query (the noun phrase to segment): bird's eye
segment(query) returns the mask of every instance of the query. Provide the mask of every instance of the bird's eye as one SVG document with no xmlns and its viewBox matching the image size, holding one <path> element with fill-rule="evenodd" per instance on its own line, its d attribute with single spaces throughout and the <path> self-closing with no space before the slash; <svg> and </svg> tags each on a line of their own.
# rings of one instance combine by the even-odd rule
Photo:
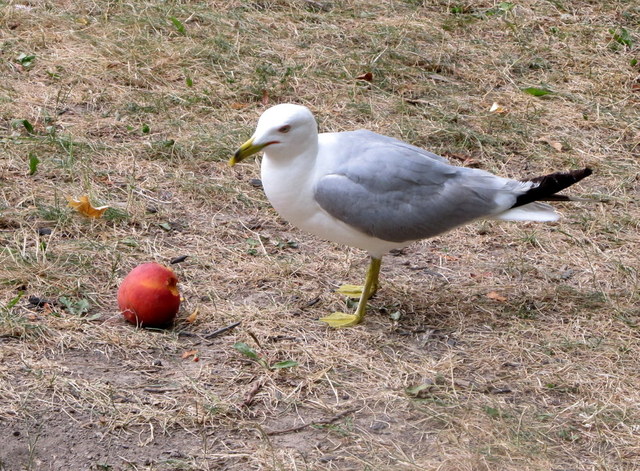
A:
<svg viewBox="0 0 640 471">
<path fill-rule="evenodd" d="M 286 133 L 290 131 L 291 127 L 290 125 L 285 125 L 278 129 L 278 132 L 282 133 Z"/>
</svg>

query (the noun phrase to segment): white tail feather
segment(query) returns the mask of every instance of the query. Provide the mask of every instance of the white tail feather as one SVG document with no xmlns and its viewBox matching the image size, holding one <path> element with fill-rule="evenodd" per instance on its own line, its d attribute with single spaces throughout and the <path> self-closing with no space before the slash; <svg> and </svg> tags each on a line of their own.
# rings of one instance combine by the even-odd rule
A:
<svg viewBox="0 0 640 471">
<path fill-rule="evenodd" d="M 548 222 L 560 220 L 560 214 L 556 212 L 554 208 L 549 204 L 538 202 L 534 202 L 511 209 L 493 216 L 494 219 L 513 221 L 527 221 Z"/>
</svg>

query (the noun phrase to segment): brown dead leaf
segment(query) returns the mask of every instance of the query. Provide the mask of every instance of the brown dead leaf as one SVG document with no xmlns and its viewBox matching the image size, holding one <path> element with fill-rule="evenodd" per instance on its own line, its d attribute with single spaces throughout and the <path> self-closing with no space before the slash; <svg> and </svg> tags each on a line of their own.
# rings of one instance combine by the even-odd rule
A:
<svg viewBox="0 0 640 471">
<path fill-rule="evenodd" d="M 196 350 L 189 350 L 184 352 L 183 352 L 181 356 L 182 359 L 186 359 L 190 357 L 194 357 L 194 361 L 196 361 L 198 351 Z"/>
<path fill-rule="evenodd" d="M 237 110 L 241 110 L 249 106 L 247 103 L 243 103 L 235 102 L 229 105 L 232 109 Z"/>
<path fill-rule="evenodd" d="M 373 74 L 371 72 L 367 72 L 363 74 L 357 77 L 356 76 L 356 80 L 363 80 L 368 82 L 372 82 L 373 78 Z"/>
<path fill-rule="evenodd" d="M 261 103 L 266 106 L 269 102 L 269 94 L 268 90 L 264 89 L 262 92 L 262 96 Z"/>
<path fill-rule="evenodd" d="M 70 197 L 67 197 L 69 207 L 73 208 L 83 215 L 87 217 L 94 218 L 100 218 L 109 207 L 110 206 L 93 207 L 89 201 L 88 195 L 83 195 L 77 200 Z"/>
<path fill-rule="evenodd" d="M 191 323 L 195 322 L 198 316 L 199 312 L 199 308 L 196 307 L 194 311 L 185 319 L 186 322 Z"/>
<path fill-rule="evenodd" d="M 506 302 L 507 298 L 504 296 L 495 291 L 488 292 L 485 296 L 490 299 L 501 302 Z"/>
<path fill-rule="evenodd" d="M 543 137 L 538 140 L 547 144 L 551 147 L 558 151 L 562 151 L 563 147 L 562 143 L 559 142 L 547 137 Z"/>
</svg>

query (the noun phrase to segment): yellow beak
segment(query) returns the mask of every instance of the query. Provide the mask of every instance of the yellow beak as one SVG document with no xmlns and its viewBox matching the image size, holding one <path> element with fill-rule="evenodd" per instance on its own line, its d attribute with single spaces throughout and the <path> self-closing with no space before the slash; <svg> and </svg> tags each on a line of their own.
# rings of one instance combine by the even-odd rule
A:
<svg viewBox="0 0 640 471">
<path fill-rule="evenodd" d="M 233 166 L 248 157 L 261 151 L 265 147 L 270 143 L 254 145 L 254 138 L 251 138 L 244 143 L 235 153 L 233 157 L 228 162 L 229 166 Z"/>
</svg>

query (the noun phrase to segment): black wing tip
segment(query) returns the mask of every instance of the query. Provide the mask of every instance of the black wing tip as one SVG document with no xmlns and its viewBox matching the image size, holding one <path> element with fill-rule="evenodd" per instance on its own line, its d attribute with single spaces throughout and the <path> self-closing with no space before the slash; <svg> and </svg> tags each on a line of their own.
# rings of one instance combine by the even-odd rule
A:
<svg viewBox="0 0 640 471">
<path fill-rule="evenodd" d="M 589 166 L 581 169 L 564 172 L 558 172 L 533 178 L 525 181 L 537 183 L 537 185 L 518 197 L 513 207 L 521 206 L 536 201 L 566 201 L 571 199 L 562 195 L 555 195 L 559 192 L 589 176 L 593 174 L 593 170 Z"/>
<path fill-rule="evenodd" d="M 585 167 L 584 169 L 571 171 L 567 173 L 573 174 L 576 177 L 578 181 L 589 176 L 593 174 L 593 169 L 589 167 Z"/>
<path fill-rule="evenodd" d="M 581 180 L 593 174 L 593 170 L 589 167 L 585 167 L 584 169 L 572 170 L 564 172 L 556 172 L 549 174 L 532 178 L 524 181 L 538 182 L 538 183 L 554 181 L 557 184 L 562 183 L 568 186 Z M 567 183 L 572 180 L 574 181 L 567 185 Z"/>
</svg>

